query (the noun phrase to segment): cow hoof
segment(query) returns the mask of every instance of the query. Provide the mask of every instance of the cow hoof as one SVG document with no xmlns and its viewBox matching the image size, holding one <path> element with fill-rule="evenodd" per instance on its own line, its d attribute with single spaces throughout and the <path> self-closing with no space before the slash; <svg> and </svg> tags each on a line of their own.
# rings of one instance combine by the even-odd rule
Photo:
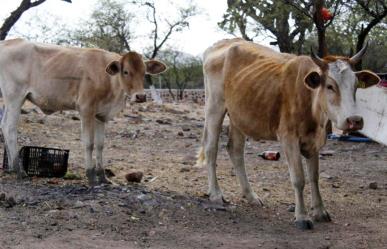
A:
<svg viewBox="0 0 387 249">
<path fill-rule="evenodd" d="M 97 185 L 96 172 L 97 171 L 93 168 L 89 169 L 86 169 L 86 178 L 87 176 L 89 186 L 91 186 L 92 187 Z"/>
<path fill-rule="evenodd" d="M 295 223 L 296 227 L 301 230 L 309 230 L 313 229 L 313 222 L 309 220 L 296 220 Z"/>
<path fill-rule="evenodd" d="M 216 204 L 222 205 L 226 203 L 228 203 L 225 199 L 222 194 L 211 195 L 210 193 L 209 197 L 210 195 L 209 199 L 210 201 Z"/>
<path fill-rule="evenodd" d="M 17 175 L 18 179 L 23 179 L 28 177 L 27 173 L 23 170 L 21 170 L 17 172 Z"/>
<path fill-rule="evenodd" d="M 262 201 L 257 195 L 258 194 L 253 193 L 251 194 L 242 196 L 244 197 L 242 198 L 245 198 L 249 204 L 260 207 L 263 207 L 264 205 Z"/>
<path fill-rule="evenodd" d="M 318 222 L 331 222 L 332 220 L 328 212 L 324 210 L 324 211 L 317 213 L 319 214 L 314 214 L 312 217 L 313 221 Z"/>
<path fill-rule="evenodd" d="M 96 172 L 96 176 L 98 179 L 98 184 L 113 184 L 113 182 L 111 181 L 106 177 L 104 169 L 97 169 Z"/>
</svg>

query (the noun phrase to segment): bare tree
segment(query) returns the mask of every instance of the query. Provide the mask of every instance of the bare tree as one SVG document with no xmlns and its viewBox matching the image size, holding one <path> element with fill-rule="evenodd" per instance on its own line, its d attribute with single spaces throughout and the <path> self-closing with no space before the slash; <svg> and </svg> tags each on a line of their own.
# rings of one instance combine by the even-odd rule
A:
<svg viewBox="0 0 387 249">
<path fill-rule="evenodd" d="M 147 15 L 147 19 L 153 26 L 151 34 L 152 43 L 152 47 L 150 51 L 147 55 L 148 58 L 151 59 L 155 58 L 159 52 L 166 43 L 173 33 L 182 31 L 184 29 L 189 27 L 189 19 L 198 13 L 195 5 L 190 4 L 186 7 L 178 9 L 178 16 L 175 20 L 167 19 L 168 18 L 162 19 L 158 14 L 157 7 L 154 0 L 149 1 L 137 1 L 141 5 L 148 8 Z M 152 85 L 152 79 L 150 75 L 146 75 L 146 80 L 149 85 Z M 162 23 L 166 25 L 166 29 L 162 29 Z"/>
<path fill-rule="evenodd" d="M 22 0 L 22 1 L 16 10 L 12 11 L 9 17 L 6 18 L 3 24 L 0 29 L 0 40 L 4 40 L 7 36 L 9 32 L 11 29 L 20 18 L 24 12 L 31 8 L 35 7 L 45 2 L 47 0 L 38 0 L 34 1 L 30 0 Z M 67 2 L 71 3 L 71 0 L 61 0 Z"/>
</svg>

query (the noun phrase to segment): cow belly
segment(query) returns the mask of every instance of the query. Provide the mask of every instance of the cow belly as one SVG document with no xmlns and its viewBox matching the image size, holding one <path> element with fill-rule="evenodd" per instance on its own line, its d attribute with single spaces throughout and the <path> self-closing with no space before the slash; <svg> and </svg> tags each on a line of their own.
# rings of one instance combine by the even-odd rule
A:
<svg viewBox="0 0 387 249">
<path fill-rule="evenodd" d="M 63 97 L 50 97 L 33 94 L 31 94 L 31 93 L 27 95 L 27 99 L 35 105 L 39 107 L 45 114 L 51 114 L 57 111 L 68 110 L 74 110 L 76 106 L 74 102 L 69 102 L 68 100 L 64 100 Z"/>
<path fill-rule="evenodd" d="M 256 115 L 252 116 L 245 112 L 240 112 L 236 111 L 228 110 L 230 121 L 234 127 L 235 127 L 247 136 L 252 138 L 255 140 L 277 140 L 276 130 L 275 126 L 270 124 L 267 119 L 264 115 Z"/>
<path fill-rule="evenodd" d="M 235 93 L 226 96 L 226 107 L 230 117 L 231 123 L 246 135 L 256 140 L 262 139 L 271 140 L 276 140 L 279 121 L 279 113 L 280 101 L 276 101 L 277 96 L 271 94 L 271 97 L 265 96 L 257 91 L 256 90 L 254 95 L 250 95 L 246 93 Z"/>
</svg>

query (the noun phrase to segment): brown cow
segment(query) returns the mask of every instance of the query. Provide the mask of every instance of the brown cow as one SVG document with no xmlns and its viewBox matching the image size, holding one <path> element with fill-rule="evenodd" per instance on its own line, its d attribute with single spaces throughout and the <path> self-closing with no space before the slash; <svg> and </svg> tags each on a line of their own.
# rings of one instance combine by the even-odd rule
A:
<svg viewBox="0 0 387 249">
<path fill-rule="evenodd" d="M 75 48 L 63 47 L 52 45 L 33 43 L 20 39 L 16 39 L 0 42 L 0 85 L 5 105 L 5 110 L 1 125 L 9 158 L 11 170 L 16 170 L 19 176 L 25 175 L 24 169 L 17 162 L 17 125 L 22 105 L 26 99 L 38 106 L 44 113 L 48 114 L 63 110 L 78 110 L 82 121 L 82 136 L 85 147 L 86 173 L 90 185 L 109 182 L 105 176 L 102 161 L 102 154 L 104 138 L 105 123 L 122 110 L 125 104 L 126 95 L 131 96 L 131 101 L 140 102 L 145 102 L 144 85 L 144 73 L 155 74 L 163 72 L 167 66 L 155 60 L 143 61 L 142 56 L 134 51 L 121 55 L 98 49 Z M 96 168 L 92 161 L 92 154 L 95 145 L 96 149 Z"/>
<path fill-rule="evenodd" d="M 363 127 L 362 117 L 355 115 L 355 94 L 357 80 L 363 81 L 367 87 L 378 83 L 380 77 L 369 71 L 353 72 L 351 68 L 364 54 L 366 47 L 352 58 L 336 57 L 332 56 L 322 59 L 312 53 L 312 57 L 280 53 L 266 47 L 239 39 L 231 39 L 218 42 L 205 51 L 204 58 L 204 70 L 206 99 L 205 114 L 205 122 L 202 145 L 198 158 L 198 167 L 204 164 L 208 166 L 209 193 L 210 199 L 217 202 L 223 202 L 223 196 L 217 181 L 216 172 L 216 161 L 219 135 L 224 117 L 228 113 L 230 121 L 228 152 L 240 182 L 243 196 L 250 202 L 263 205 L 251 187 L 246 176 L 244 161 L 245 136 L 255 139 L 279 140 L 288 163 L 291 181 L 295 191 L 296 211 L 295 209 L 296 226 L 302 229 L 311 229 L 313 224 L 308 217 L 304 203 L 303 192 L 305 182 L 301 155 L 305 157 L 312 190 L 312 218 L 316 221 L 330 221 L 329 215 L 325 209 L 320 195 L 318 182 L 319 172 L 319 151 L 326 141 L 326 125 L 329 119 L 338 128 L 344 130 L 357 130 Z"/>
</svg>

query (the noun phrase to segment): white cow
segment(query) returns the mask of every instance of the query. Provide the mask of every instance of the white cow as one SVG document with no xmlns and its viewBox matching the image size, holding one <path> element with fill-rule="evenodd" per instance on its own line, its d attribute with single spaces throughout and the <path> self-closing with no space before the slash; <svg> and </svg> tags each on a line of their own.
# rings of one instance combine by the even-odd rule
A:
<svg viewBox="0 0 387 249">
<path fill-rule="evenodd" d="M 143 61 L 142 56 L 134 51 L 121 55 L 98 49 L 74 48 L 28 42 L 22 39 L 0 41 L 0 86 L 3 96 L 5 107 L 4 115 L 1 123 L 10 165 L 10 169 L 17 172 L 19 177 L 25 176 L 25 172 L 17 161 L 17 125 L 22 105 L 26 99 L 38 106 L 44 113 L 48 114 L 63 110 L 79 110 L 82 126 L 82 137 L 85 148 L 86 174 L 90 185 L 108 182 L 103 169 L 102 157 L 105 123 L 122 110 L 125 104 L 126 95 L 131 96 L 131 101 L 142 102 L 146 100 L 143 86 L 145 73 L 152 74 L 157 74 L 166 70 L 166 65 L 156 60 Z M 92 154 L 95 144 L 96 150 L 96 167 L 92 161 Z"/>
</svg>

